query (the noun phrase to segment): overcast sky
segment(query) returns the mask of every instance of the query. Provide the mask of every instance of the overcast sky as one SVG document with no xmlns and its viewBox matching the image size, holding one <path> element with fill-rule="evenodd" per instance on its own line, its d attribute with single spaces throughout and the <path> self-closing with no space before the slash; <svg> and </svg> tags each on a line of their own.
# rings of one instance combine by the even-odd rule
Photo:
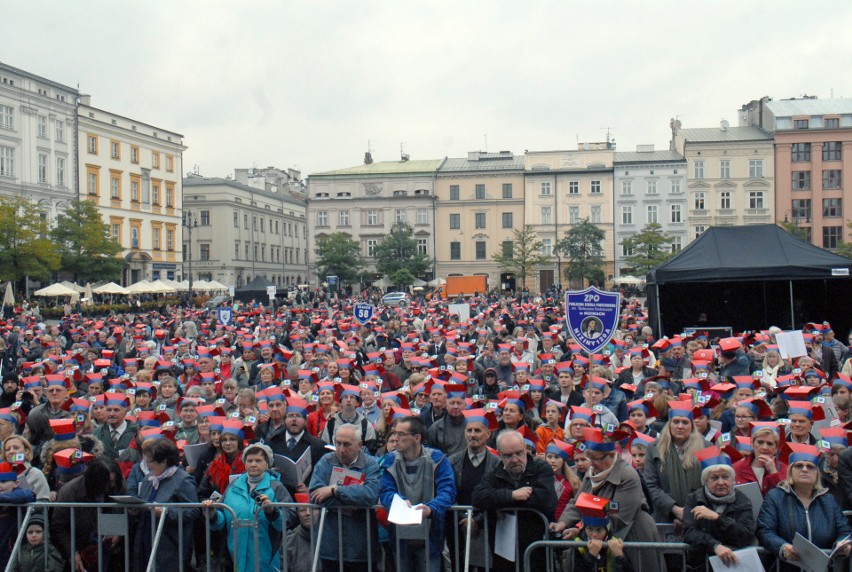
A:
<svg viewBox="0 0 852 572">
<path fill-rule="evenodd" d="M 609 127 L 620 151 L 634 150 L 636 144 L 653 143 L 659 148 L 668 148 L 670 118 L 678 115 L 685 128 L 716 126 L 723 117 L 736 126 L 736 110 L 745 102 L 767 95 L 777 99 L 810 94 L 822 98 L 852 96 L 852 40 L 852 2 L 845 0 L 805 3 L 783 0 L 757 2 L 609 1 L 418 1 L 153 0 L 134 2 L 110 0 L 5 2 L 0 61 L 90 93 L 94 106 L 185 135 L 184 172 L 197 165 L 203 176 L 225 176 L 238 167 L 262 166 L 295 167 L 307 174 L 361 164 L 369 140 L 375 161 L 399 159 L 400 143 L 413 160 L 464 156 L 470 150 L 523 150 L 573 149 L 578 141 L 602 141 Z"/>
</svg>

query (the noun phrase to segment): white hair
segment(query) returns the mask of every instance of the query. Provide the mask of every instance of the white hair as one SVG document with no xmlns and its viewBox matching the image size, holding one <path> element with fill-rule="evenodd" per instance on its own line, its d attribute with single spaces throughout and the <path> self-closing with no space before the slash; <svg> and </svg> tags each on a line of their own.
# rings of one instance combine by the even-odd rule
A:
<svg viewBox="0 0 852 572">
<path fill-rule="evenodd" d="M 331 437 L 333 442 L 337 434 L 341 429 L 348 428 L 352 430 L 355 436 L 356 440 L 360 442 L 362 441 L 361 426 L 349 423 L 345 423 L 336 427 L 334 431 L 334 435 Z"/>
</svg>

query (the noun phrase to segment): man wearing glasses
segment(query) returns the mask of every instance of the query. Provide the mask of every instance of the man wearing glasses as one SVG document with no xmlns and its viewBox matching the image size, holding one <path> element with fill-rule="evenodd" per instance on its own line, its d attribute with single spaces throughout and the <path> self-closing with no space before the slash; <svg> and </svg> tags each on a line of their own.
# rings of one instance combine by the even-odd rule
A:
<svg viewBox="0 0 852 572">
<path fill-rule="evenodd" d="M 497 519 L 495 510 L 518 508 L 533 509 L 545 515 L 547 519 L 553 519 L 553 510 L 557 503 L 553 471 L 548 463 L 529 454 L 523 437 L 518 431 L 504 430 L 497 438 L 496 444 L 502 463 L 487 473 L 474 490 L 472 502 L 475 508 L 489 510 L 490 536 L 493 545 Z M 521 510 L 517 515 L 517 547 L 516 558 L 522 558 L 527 547 L 533 542 L 544 539 L 547 532 L 547 526 L 536 513 Z M 545 551 L 541 550 L 533 553 L 530 570 L 542 570 L 546 568 Z M 498 571 L 515 571 L 515 563 L 495 555 L 493 570 Z"/>
<path fill-rule="evenodd" d="M 389 509 L 396 494 L 410 505 L 423 511 L 423 521 L 421 525 L 396 526 L 392 528 L 392 546 L 399 546 L 397 557 L 397 569 L 409 571 L 437 572 L 441 571 L 441 561 L 444 542 L 444 526 L 446 510 L 455 502 L 456 490 L 454 473 L 448 458 L 442 452 L 422 446 L 427 430 L 422 420 L 415 415 L 398 420 L 394 434 L 397 439 L 397 448 L 393 453 L 385 456 L 382 462 L 383 473 L 381 481 L 380 503 Z"/>
</svg>

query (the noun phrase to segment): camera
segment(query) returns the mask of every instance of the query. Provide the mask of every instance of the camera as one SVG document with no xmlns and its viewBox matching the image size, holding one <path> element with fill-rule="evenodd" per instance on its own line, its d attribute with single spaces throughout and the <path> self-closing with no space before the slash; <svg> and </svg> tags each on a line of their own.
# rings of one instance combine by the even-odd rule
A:
<svg viewBox="0 0 852 572">
<path fill-rule="evenodd" d="M 257 489 L 255 489 L 250 492 L 250 496 L 257 504 L 261 504 L 263 502 L 261 498 L 260 499 L 261 496 Z"/>
</svg>

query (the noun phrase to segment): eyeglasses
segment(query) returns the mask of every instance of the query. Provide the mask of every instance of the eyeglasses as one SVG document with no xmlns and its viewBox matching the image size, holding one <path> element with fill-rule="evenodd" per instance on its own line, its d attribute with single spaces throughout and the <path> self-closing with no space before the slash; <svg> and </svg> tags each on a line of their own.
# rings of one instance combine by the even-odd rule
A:
<svg viewBox="0 0 852 572">
<path fill-rule="evenodd" d="M 610 455 L 605 455 L 601 457 L 593 457 L 587 454 L 586 456 L 588 460 L 592 463 L 599 463 L 609 458 Z"/>
<path fill-rule="evenodd" d="M 792 468 L 798 470 L 803 470 L 812 471 L 816 470 L 817 466 L 811 463 L 801 462 L 797 462 L 792 464 Z"/>
<path fill-rule="evenodd" d="M 741 421 L 744 420 L 748 420 L 756 418 L 752 415 L 735 415 L 735 420 Z"/>
<path fill-rule="evenodd" d="M 396 431 L 391 433 L 392 436 L 399 437 L 411 436 L 413 434 L 409 432 L 397 431 Z"/>
</svg>

